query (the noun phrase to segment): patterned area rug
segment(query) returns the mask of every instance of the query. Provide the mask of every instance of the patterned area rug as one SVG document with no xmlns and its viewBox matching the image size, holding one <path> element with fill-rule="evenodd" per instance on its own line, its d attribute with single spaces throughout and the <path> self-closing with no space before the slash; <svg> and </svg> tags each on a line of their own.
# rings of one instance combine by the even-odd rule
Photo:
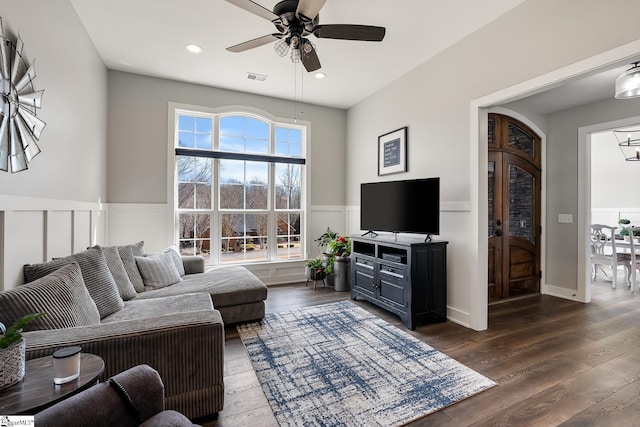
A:
<svg viewBox="0 0 640 427">
<path fill-rule="evenodd" d="M 280 313 L 268 313 L 263 321 L 238 326 L 238 331 L 250 357 L 251 362 L 276 418 L 281 426 L 398 426 L 424 416 L 496 385 L 496 383 L 349 301 L 345 301 Z"/>
</svg>

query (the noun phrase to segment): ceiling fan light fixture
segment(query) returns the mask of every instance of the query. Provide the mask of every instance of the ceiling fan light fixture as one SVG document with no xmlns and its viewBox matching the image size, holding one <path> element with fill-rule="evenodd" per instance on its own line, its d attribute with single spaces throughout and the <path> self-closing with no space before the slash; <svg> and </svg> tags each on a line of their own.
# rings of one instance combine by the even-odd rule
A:
<svg viewBox="0 0 640 427">
<path fill-rule="evenodd" d="M 632 67 L 624 72 L 616 79 L 615 86 L 615 99 L 626 99 L 640 97 L 640 62 L 634 62 Z"/>
<path fill-rule="evenodd" d="M 281 57 L 285 57 L 287 54 L 289 50 L 289 44 L 287 39 L 283 38 L 277 42 L 275 43 L 274 48 L 275 52 Z"/>
</svg>

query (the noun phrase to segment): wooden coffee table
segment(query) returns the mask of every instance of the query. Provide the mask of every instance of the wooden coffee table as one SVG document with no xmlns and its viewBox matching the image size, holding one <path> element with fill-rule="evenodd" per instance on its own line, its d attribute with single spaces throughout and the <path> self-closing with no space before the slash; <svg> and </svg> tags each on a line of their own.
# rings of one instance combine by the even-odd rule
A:
<svg viewBox="0 0 640 427">
<path fill-rule="evenodd" d="M 32 415 L 97 383 L 104 370 L 104 362 L 101 357 L 92 354 L 82 353 L 80 357 L 80 374 L 78 378 L 68 383 L 55 386 L 54 381 L 53 356 L 39 358 L 25 361 L 25 375 L 22 381 L 6 389 L 0 391 L 0 415 L 22 415 L 27 414 Z"/>
</svg>

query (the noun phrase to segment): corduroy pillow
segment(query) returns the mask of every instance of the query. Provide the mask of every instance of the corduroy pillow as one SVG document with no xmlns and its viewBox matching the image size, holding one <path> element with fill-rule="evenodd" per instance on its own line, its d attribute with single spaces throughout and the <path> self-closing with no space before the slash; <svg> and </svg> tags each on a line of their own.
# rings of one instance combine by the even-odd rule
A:
<svg viewBox="0 0 640 427">
<path fill-rule="evenodd" d="M 154 256 L 156 257 L 164 253 L 169 253 L 177 270 L 180 277 L 186 276 L 186 273 L 182 258 L 177 247 L 178 246 L 170 246 L 162 252 L 147 253 L 143 256 L 147 257 Z"/>
<path fill-rule="evenodd" d="M 162 288 L 182 281 L 174 263 L 171 253 L 162 253 L 162 254 L 143 257 L 137 256 L 135 258 L 145 285 L 145 290 L 150 290 Z"/>
<path fill-rule="evenodd" d="M 79 264 L 86 288 L 97 306 L 101 319 L 124 308 L 124 303 L 119 294 L 117 285 L 108 267 L 102 250 L 97 248 L 90 248 L 85 251 L 62 258 L 58 258 L 46 263 L 25 265 L 23 268 L 25 282 L 31 282 L 44 276 L 58 269 L 62 266 L 76 261 Z"/>
<path fill-rule="evenodd" d="M 109 247 L 102 247 L 96 244 L 95 248 L 101 249 L 104 255 L 108 267 L 116 282 L 120 296 L 125 301 L 129 300 L 137 296 L 137 292 L 133 285 L 125 268 L 117 247 L 113 246 Z"/>
<path fill-rule="evenodd" d="M 136 292 L 140 293 L 145 291 L 144 284 L 142 277 L 138 269 L 135 259 L 132 245 L 128 245 L 126 246 L 118 246 L 117 249 L 125 269 L 132 284 Z"/>
<path fill-rule="evenodd" d="M 3 323 L 10 325 L 25 315 L 44 311 L 45 315 L 32 321 L 24 327 L 24 331 L 50 329 L 59 329 L 80 326 L 100 324 L 100 314 L 84 283 L 78 263 L 73 262 L 63 266 L 49 274 L 34 281 L 0 293 L 0 316 Z"/>
</svg>

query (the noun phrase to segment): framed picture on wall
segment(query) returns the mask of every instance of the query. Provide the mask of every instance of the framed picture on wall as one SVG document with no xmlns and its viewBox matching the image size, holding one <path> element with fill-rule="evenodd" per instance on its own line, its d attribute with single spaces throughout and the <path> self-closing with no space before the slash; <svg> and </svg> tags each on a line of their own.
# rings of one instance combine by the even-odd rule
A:
<svg viewBox="0 0 640 427">
<path fill-rule="evenodd" d="M 378 176 L 403 172 L 407 171 L 406 157 L 407 145 L 407 126 L 401 128 L 385 134 L 378 137 Z"/>
</svg>

